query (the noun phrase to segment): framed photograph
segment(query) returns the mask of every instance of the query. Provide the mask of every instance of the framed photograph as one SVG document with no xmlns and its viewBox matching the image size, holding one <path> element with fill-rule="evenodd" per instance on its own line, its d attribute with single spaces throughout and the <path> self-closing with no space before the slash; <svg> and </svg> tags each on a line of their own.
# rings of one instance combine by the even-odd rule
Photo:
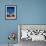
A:
<svg viewBox="0 0 46 46">
<path fill-rule="evenodd" d="M 6 6 L 5 10 L 6 8 L 5 15 L 6 13 L 5 18 L 6 19 L 11 20 L 15 20 L 16 18 L 16 5 L 6 5 Z"/>
</svg>

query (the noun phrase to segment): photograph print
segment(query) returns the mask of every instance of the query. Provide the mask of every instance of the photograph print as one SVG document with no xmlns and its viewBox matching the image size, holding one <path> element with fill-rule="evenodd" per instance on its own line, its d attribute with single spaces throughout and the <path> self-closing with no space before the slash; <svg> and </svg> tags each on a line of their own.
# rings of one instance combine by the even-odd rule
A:
<svg viewBox="0 0 46 46">
<path fill-rule="evenodd" d="M 9 20 L 15 20 L 16 18 L 16 5 L 6 5 L 6 14 L 5 18 Z"/>
</svg>

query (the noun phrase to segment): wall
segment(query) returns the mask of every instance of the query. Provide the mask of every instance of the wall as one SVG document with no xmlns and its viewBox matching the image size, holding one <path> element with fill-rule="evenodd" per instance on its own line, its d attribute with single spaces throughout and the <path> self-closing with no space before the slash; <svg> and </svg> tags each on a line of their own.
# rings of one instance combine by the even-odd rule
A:
<svg viewBox="0 0 46 46">
<path fill-rule="evenodd" d="M 0 44 L 7 44 L 8 42 L 7 35 L 8 37 L 9 32 L 16 32 L 17 33 L 18 32 L 17 27 L 18 24 L 46 24 L 46 0 L 0 0 Z M 5 20 L 5 5 L 9 5 L 10 4 L 16 4 L 17 6 L 17 19 L 15 20 Z M 16 41 L 17 43 L 17 40 Z"/>
</svg>

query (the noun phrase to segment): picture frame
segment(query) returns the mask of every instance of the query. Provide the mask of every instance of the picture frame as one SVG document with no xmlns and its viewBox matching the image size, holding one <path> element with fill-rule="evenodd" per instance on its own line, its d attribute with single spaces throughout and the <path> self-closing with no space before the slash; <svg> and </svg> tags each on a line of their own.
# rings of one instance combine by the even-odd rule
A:
<svg viewBox="0 0 46 46">
<path fill-rule="evenodd" d="M 16 5 L 5 5 L 5 19 L 8 20 L 16 20 Z"/>
</svg>

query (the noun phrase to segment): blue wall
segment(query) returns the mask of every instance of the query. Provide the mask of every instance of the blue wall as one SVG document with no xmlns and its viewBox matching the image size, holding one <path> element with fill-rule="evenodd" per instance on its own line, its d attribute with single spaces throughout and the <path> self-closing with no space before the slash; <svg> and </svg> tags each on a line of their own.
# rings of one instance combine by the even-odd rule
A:
<svg viewBox="0 0 46 46">
<path fill-rule="evenodd" d="M 8 43 L 8 39 L 7 38 L 9 33 L 12 32 L 16 32 L 17 33 L 18 32 L 17 28 L 18 24 L 46 24 L 46 0 L 0 0 L 0 45 L 2 43 L 3 44 L 7 43 L 6 44 Z M 15 20 L 5 20 L 5 5 L 9 5 L 10 4 L 16 4 L 17 6 L 17 19 Z M 16 41 L 17 43 L 17 40 Z"/>
</svg>

